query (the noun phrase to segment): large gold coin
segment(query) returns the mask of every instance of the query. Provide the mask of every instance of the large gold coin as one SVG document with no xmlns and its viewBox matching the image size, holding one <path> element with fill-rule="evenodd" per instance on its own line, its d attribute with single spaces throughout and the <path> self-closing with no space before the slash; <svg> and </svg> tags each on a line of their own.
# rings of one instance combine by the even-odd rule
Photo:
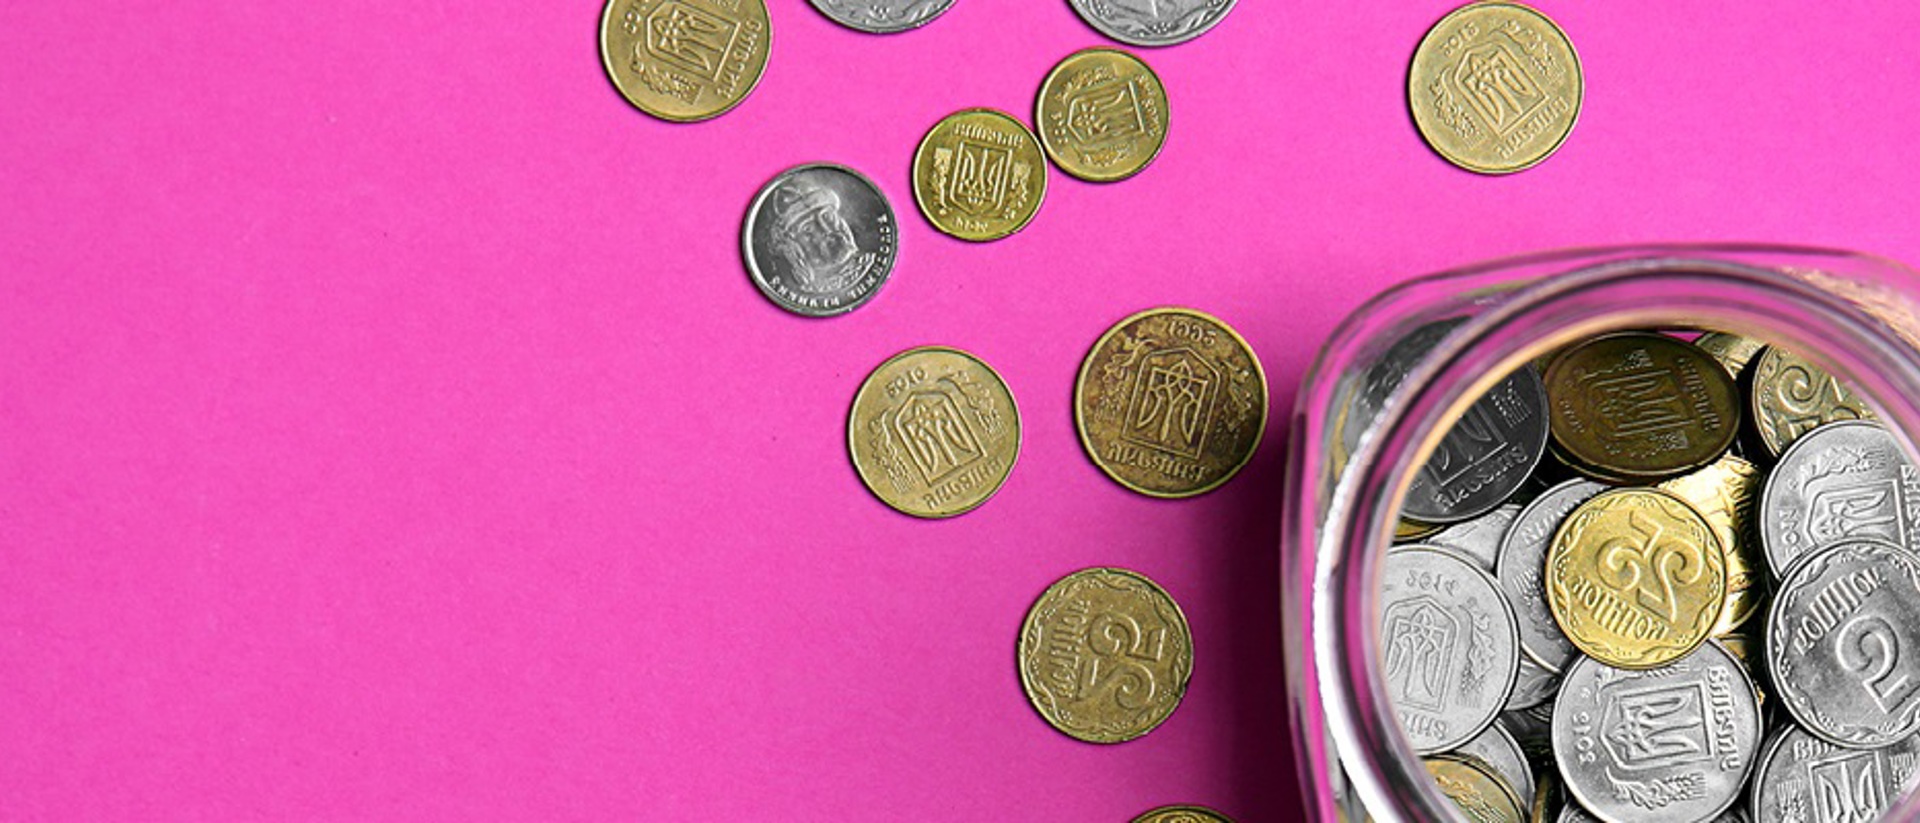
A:
<svg viewBox="0 0 1920 823">
<path fill-rule="evenodd" d="M 770 21 L 764 0 L 610 0 L 603 14 L 600 35 L 603 63 L 615 87 L 632 105 L 653 116 L 675 122 L 699 121 L 718 116 L 741 102 L 761 80 L 770 52 Z"/>
<path fill-rule="evenodd" d="M 1645 487 L 1604 492 L 1581 505 L 1564 521 L 1554 537 L 1546 559 L 1548 603 L 1556 623 L 1579 650 L 1605 664 L 1622 669 L 1650 669 L 1687 656 L 1709 636 L 1725 605 L 1726 563 L 1711 526 L 1701 514 L 1670 493 Z"/>
<path fill-rule="evenodd" d="M 1877 417 L 1865 400 L 1829 373 L 1803 358 L 1778 346 L 1770 346 L 1750 365 L 1754 373 L 1750 403 L 1754 424 L 1766 449 L 1776 458 L 1797 438 L 1823 424 L 1846 420 L 1871 420 Z"/>
<path fill-rule="evenodd" d="M 1652 332 L 1620 332 L 1591 339 L 1558 353 L 1545 375 L 1552 441 L 1573 468 L 1603 481 L 1657 482 L 1707 466 L 1727 452 L 1738 434 L 1740 418 L 1739 391 L 1725 368 L 1699 348 L 1683 340 Z"/>
<path fill-rule="evenodd" d="M 1133 819 L 1132 823 L 1234 823 L 1231 819 L 1217 811 L 1199 806 L 1182 805 L 1163 807 L 1151 810 Z"/>
<path fill-rule="evenodd" d="M 1188 497 L 1210 491 L 1227 481 L 1250 460 L 1263 434 L 1268 410 L 1266 377 L 1255 355 L 1242 337 L 1217 318 L 1191 309 L 1158 308 L 1127 317 L 1102 335 L 1084 360 L 1075 387 L 1075 423 L 1089 457 L 1105 473 L 1125 487 L 1154 497 Z"/>
<path fill-rule="evenodd" d="M 1416 50 L 1409 73 L 1409 104 L 1416 127 L 1433 150 L 1454 165 L 1479 173 L 1498 174 L 1516 172 L 1541 162 L 1562 144 L 1575 125 L 1583 102 L 1583 75 L 1578 56 L 1565 33 L 1549 18 L 1528 6 L 1506 2 L 1481 2 L 1464 6 L 1447 15 L 1428 32 Z"/>
<path fill-rule="evenodd" d="M 1192 643 L 1185 615 L 1165 591 L 1142 575 L 1122 569 L 1090 568 L 1073 573 L 1051 585 L 1035 603 L 1025 618 L 1018 649 L 1021 682 L 1030 702 L 1050 725 L 1069 736 L 1091 743 L 1116 743 L 1138 738 L 1158 726 L 1176 709 L 1185 693 L 1193 667 Z"/>
<path fill-rule="evenodd" d="M 1073 54 L 1057 65 L 1044 80 L 1037 103 L 1036 123 L 1042 145 L 1052 161 L 1071 176 L 1094 182 L 1111 182 L 1129 177 L 1144 169 L 1158 153 L 1166 137 L 1168 110 L 1164 88 L 1156 74 L 1143 62 L 1127 52 L 1110 48 L 1091 48 Z"/>
<path fill-rule="evenodd" d="M 999 375 L 975 356 L 953 348 L 923 347 L 903 352 L 885 361 L 870 374 L 855 396 L 848 424 L 848 443 L 852 461 L 863 482 L 883 503 L 906 514 L 928 518 L 952 517 L 981 505 L 1000 488 L 1016 463 L 1021 441 L 1021 425 L 1014 399 Z"/>
<path fill-rule="evenodd" d="M 1512 787 L 1483 763 L 1472 757 L 1456 754 L 1441 754 L 1423 758 L 1423 762 L 1445 796 L 1464 814 L 1464 819 L 1484 823 L 1528 823 L 1528 809 Z"/>
<path fill-rule="evenodd" d="M 1764 475 L 1753 463 L 1728 454 L 1704 469 L 1661 483 L 1658 488 L 1673 493 L 1705 517 L 1722 549 L 1726 565 L 1727 588 L 1724 607 L 1711 632 L 1712 637 L 1728 635 L 1760 612 L 1766 596 L 1767 563 L 1760 549 L 1754 507 L 1758 500 Z"/>
<path fill-rule="evenodd" d="M 941 232 L 968 241 L 989 241 L 1009 236 L 1024 227 L 1036 215 L 1046 191 L 1046 170 L 1039 141 L 1023 124 L 1001 111 L 979 108 L 960 111 L 941 120 L 924 136 L 915 153 L 912 184 L 915 200 L 924 216 Z"/>
</svg>

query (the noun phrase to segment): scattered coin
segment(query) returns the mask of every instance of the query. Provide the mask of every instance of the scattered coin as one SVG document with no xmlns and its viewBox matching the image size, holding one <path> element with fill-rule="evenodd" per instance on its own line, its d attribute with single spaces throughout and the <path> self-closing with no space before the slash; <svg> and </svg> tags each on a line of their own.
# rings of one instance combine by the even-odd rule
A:
<svg viewBox="0 0 1920 823">
<path fill-rule="evenodd" d="M 1838 747 L 1790 724 L 1783 724 L 1767 743 L 1750 790 L 1749 806 L 1757 823 L 1826 823 L 1830 821 L 1874 821 L 1915 784 L 1915 767 L 1920 761 L 1920 737 L 1909 737 L 1879 749 L 1851 749 Z"/>
<path fill-rule="evenodd" d="M 1920 656 L 1912 652 L 1920 647 L 1920 557 L 1902 548 L 1878 540 L 1852 538 L 1817 551 L 1796 565 L 1779 586 L 1766 626 L 1766 663 L 1775 691 L 1790 716 L 1810 733 L 1844 748 L 1871 748 L 1889 745 L 1920 732 Z"/>
<path fill-rule="evenodd" d="M 1545 563 L 1549 604 L 1556 623 L 1578 649 L 1605 664 L 1623 669 L 1647 669 L 1665 665 L 1688 655 L 1708 637 L 1724 606 L 1726 584 L 1724 555 L 1706 519 L 1677 497 L 1655 489 L 1631 488 L 1605 492 L 1580 505 L 1557 531 Z"/>
<path fill-rule="evenodd" d="M 808 0 L 817 10 L 835 22 L 852 29 L 868 33 L 883 34 L 903 32 L 925 25 L 941 15 L 953 4 L 954 0 Z"/>
<path fill-rule="evenodd" d="M 1760 493 L 1762 474 L 1755 465 L 1739 457 L 1727 455 L 1706 468 L 1662 483 L 1657 487 L 1681 498 L 1706 518 L 1723 550 L 1727 569 L 1727 593 L 1724 608 L 1711 633 L 1715 638 L 1730 633 L 1758 614 L 1765 598 L 1766 562 L 1757 537 L 1757 525 L 1753 510 Z"/>
<path fill-rule="evenodd" d="M 916 204 L 937 230 L 966 241 L 988 241 L 1003 238 L 1021 230 L 1036 215 L 1046 192 L 1046 170 L 1039 142 L 1025 126 L 1007 114 L 993 109 L 979 108 L 959 111 L 941 120 L 927 134 L 916 149 L 912 181 Z"/>
<path fill-rule="evenodd" d="M 1468 820 L 1478 823 L 1526 823 L 1528 805 L 1522 802 L 1516 791 L 1486 765 L 1472 758 L 1453 754 L 1438 754 L 1423 758 L 1423 762 L 1445 796 L 1456 805 Z"/>
<path fill-rule="evenodd" d="M 1540 463 L 1548 439 L 1547 394 L 1536 371 L 1524 365 L 1476 400 L 1448 429 L 1425 464 L 1411 479 L 1402 508 L 1404 516 L 1423 522 L 1450 523 L 1477 517 L 1499 506 L 1521 488 Z"/>
<path fill-rule="evenodd" d="M 1101 335 L 1083 362 L 1075 387 L 1075 424 L 1088 455 L 1103 472 L 1126 488 L 1155 497 L 1189 497 L 1213 490 L 1235 475 L 1253 457 L 1267 420 L 1267 382 L 1258 360 L 1244 339 L 1218 318 L 1190 309 L 1160 307 L 1127 317 Z"/>
<path fill-rule="evenodd" d="M 1090 568 L 1073 573 L 1051 585 L 1036 602 L 1025 619 L 1018 648 L 1021 681 L 1030 702 L 1050 725 L 1069 736 L 1091 743 L 1117 743 L 1144 736 L 1168 718 L 1184 696 L 1193 667 L 1193 649 L 1187 621 L 1179 607 L 1163 589 L 1137 572 L 1110 568 Z"/>
<path fill-rule="evenodd" d="M 712 119 L 739 104 L 760 81 L 770 53 L 770 22 L 764 0 L 610 0 L 605 9 L 599 33 L 603 63 L 613 84 L 627 101 L 647 114 L 669 121 L 688 122 Z"/>
<path fill-rule="evenodd" d="M 1409 104 L 1416 127 L 1433 151 L 1454 165 L 1486 175 L 1518 172 L 1542 161 L 1558 149 L 1573 129 L 1582 105 L 1584 90 L 1580 61 L 1566 34 L 1551 20 L 1532 8 L 1509 2 L 1479 2 L 1460 7 L 1440 20 L 1417 46 L 1409 74 Z"/>
<path fill-rule="evenodd" d="M 1426 754 L 1452 750 L 1482 732 L 1505 706 L 1517 680 L 1519 659 L 1518 630 L 1512 610 L 1498 592 L 1490 575 L 1450 550 L 1427 546 L 1411 546 L 1393 549 L 1385 557 L 1381 595 L 1381 638 L 1386 692 L 1402 728 L 1416 752 Z"/>
<path fill-rule="evenodd" d="M 1153 47 L 1176 45 L 1198 37 L 1219 23 L 1235 5 L 1235 0 L 1070 0 L 1073 8 L 1085 22 L 1105 36 L 1130 45 Z"/>
<path fill-rule="evenodd" d="M 1547 394 L 1552 408 L 1552 438 L 1575 469 L 1600 478 L 1655 482 L 1704 467 L 1728 451 L 1738 432 L 1740 418 L 1737 388 L 1724 367 L 1690 343 L 1654 332 L 1620 332 L 1595 338 L 1565 350 L 1555 358 L 1546 375 Z"/>
<path fill-rule="evenodd" d="M 743 253 L 753 282 L 771 302 L 798 315 L 821 317 L 850 312 L 873 298 L 891 274 L 897 252 L 898 226 L 889 201 L 871 181 L 853 169 L 831 164 L 808 164 L 786 170 L 763 187 L 750 206 L 743 230 Z"/>
<path fill-rule="evenodd" d="M 1131 823 L 1232 823 L 1231 819 L 1217 811 L 1200 806 L 1183 805 L 1158 808 L 1145 813 L 1135 818 Z"/>
<path fill-rule="evenodd" d="M 1780 455 L 1798 438 L 1827 423 L 1855 420 L 1873 420 L 1875 415 L 1866 400 L 1813 363 L 1778 346 L 1770 346 L 1755 360 L 1751 413 L 1764 446 L 1773 455 Z"/>
<path fill-rule="evenodd" d="M 1784 452 L 1762 487 L 1759 523 L 1761 544 L 1774 577 L 1785 576 L 1797 560 L 1816 549 L 1846 538 L 1869 537 L 1881 539 L 1911 550 L 1920 551 L 1920 526 L 1914 515 L 1920 512 L 1920 473 L 1892 434 L 1875 422 L 1845 421 L 1824 425 L 1799 438 Z"/>
<path fill-rule="evenodd" d="M 1090 48 L 1073 54 L 1054 67 L 1040 87 L 1035 122 L 1044 151 L 1061 170 L 1077 178 L 1095 182 L 1119 181 L 1138 173 L 1154 159 L 1165 141 L 1168 122 L 1167 94 L 1157 75 L 1141 59 L 1115 48 Z"/>
<path fill-rule="evenodd" d="M 1551 672 L 1560 673 L 1579 655 L 1578 650 L 1558 627 L 1547 599 L 1544 575 L 1547 555 L 1558 528 L 1579 506 L 1608 488 L 1602 484 L 1586 480 L 1570 480 L 1554 486 L 1523 509 L 1502 541 L 1495 569 L 1502 591 L 1509 599 L 1519 620 L 1520 638 L 1525 656 Z"/>
<path fill-rule="evenodd" d="M 872 371 L 857 393 L 849 416 L 848 439 L 852 461 L 864 484 L 887 506 L 917 517 L 938 518 L 959 515 L 986 502 L 1006 480 L 1018 457 L 1022 429 L 1014 399 L 997 373 L 972 354 L 945 347 L 921 347 L 897 354 Z"/>
</svg>

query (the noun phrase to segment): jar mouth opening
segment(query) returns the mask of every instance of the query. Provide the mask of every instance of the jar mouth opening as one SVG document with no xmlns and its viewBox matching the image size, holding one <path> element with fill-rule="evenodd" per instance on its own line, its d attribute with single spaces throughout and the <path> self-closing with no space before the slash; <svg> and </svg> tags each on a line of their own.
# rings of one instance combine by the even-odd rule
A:
<svg viewBox="0 0 1920 823">
<path fill-rule="evenodd" d="M 1440 445 L 1448 425 L 1508 374 L 1572 343 L 1611 332 L 1639 330 L 1728 332 L 1787 347 L 1859 390 L 1911 456 L 1920 430 L 1920 367 L 1912 357 L 1920 342 L 1911 305 L 1902 294 L 1845 293 L 1856 282 L 1820 271 L 1734 262 L 1707 256 L 1741 249 L 1694 249 L 1690 255 L 1659 248 L 1656 254 L 1601 260 L 1548 254 L 1541 259 L 1570 263 L 1564 270 L 1503 290 L 1484 303 L 1460 307 L 1467 318 L 1443 337 L 1389 395 L 1342 468 L 1336 469 L 1324 527 L 1316 531 L 1312 650 L 1325 722 L 1353 788 L 1378 819 L 1446 819 L 1452 805 L 1436 790 L 1395 718 L 1379 672 L 1381 648 L 1377 618 L 1381 571 L 1380 557 L 1391 547 L 1402 504 L 1417 472 Z M 1840 261 L 1886 271 L 1886 261 L 1778 247 L 1752 247 L 1746 252 L 1810 254 L 1809 265 Z M 1910 795 L 1887 813 L 1916 817 L 1920 802 Z M 1434 277 L 1429 286 L 1467 279 L 1452 273 Z M 1466 275 L 1496 270 L 1477 266 Z"/>
</svg>

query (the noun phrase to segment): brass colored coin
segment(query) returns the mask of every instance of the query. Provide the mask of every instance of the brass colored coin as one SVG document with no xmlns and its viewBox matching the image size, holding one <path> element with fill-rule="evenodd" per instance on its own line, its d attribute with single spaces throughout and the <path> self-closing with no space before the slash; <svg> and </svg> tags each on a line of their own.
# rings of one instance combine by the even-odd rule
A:
<svg viewBox="0 0 1920 823">
<path fill-rule="evenodd" d="M 1137 174 L 1153 160 L 1164 143 L 1169 118 L 1165 90 L 1157 75 L 1140 59 L 1116 48 L 1091 48 L 1075 53 L 1056 65 L 1043 82 L 1037 103 L 1036 124 L 1046 155 L 1068 175 L 1094 182 L 1114 182 Z"/>
<path fill-rule="evenodd" d="M 1017 460 L 1021 439 L 1021 425 L 1015 401 L 999 375 L 977 357 L 959 350 L 941 347 L 922 347 L 903 352 L 885 361 L 868 376 L 854 398 L 847 429 L 851 459 L 865 486 L 886 505 L 909 515 L 928 518 L 954 517 L 981 505 L 1001 487 Z"/>
<path fill-rule="evenodd" d="M 1525 823 L 1529 820 L 1527 805 L 1523 803 L 1512 787 L 1494 773 L 1492 769 L 1476 759 L 1456 754 L 1439 754 L 1423 758 L 1423 762 L 1445 796 L 1459 808 L 1467 820 L 1483 823 Z"/>
<path fill-rule="evenodd" d="M 1764 446 L 1776 458 L 1797 438 L 1823 424 L 1846 420 L 1873 420 L 1876 416 L 1866 400 L 1820 367 L 1778 346 L 1770 346 L 1753 362 L 1754 378 L 1751 399 L 1751 413 Z"/>
<path fill-rule="evenodd" d="M 690 122 L 713 118 L 736 106 L 754 89 L 764 72 L 770 52 L 770 21 L 764 0 L 610 0 L 604 11 L 600 33 L 602 61 L 616 89 L 636 108 L 667 121 Z"/>
<path fill-rule="evenodd" d="M 1030 702 L 1050 725 L 1075 739 L 1096 743 L 1117 743 L 1144 736 L 1170 716 L 1184 697 L 1193 668 L 1193 649 L 1188 624 L 1180 608 L 1164 590 L 1140 574 L 1128 570 L 1096 567 L 1078 571 L 1054 583 L 1041 595 L 1026 616 L 1018 648 L 1021 682 Z"/>
<path fill-rule="evenodd" d="M 1161 308 L 1138 313 L 1119 322 L 1101 336 L 1083 362 L 1075 387 L 1075 422 L 1082 442 L 1093 463 L 1118 483 L 1137 492 L 1163 498 L 1190 497 L 1221 486 L 1250 460 L 1263 434 L 1268 410 L 1266 377 L 1256 357 L 1244 339 L 1219 319 L 1191 309 Z"/>
<path fill-rule="evenodd" d="M 1460 7 L 1440 20 L 1418 45 L 1409 71 L 1409 105 L 1416 127 L 1432 149 L 1452 164 L 1480 174 L 1505 174 L 1529 168 L 1551 155 L 1571 133 L 1582 107 L 1584 89 L 1581 63 L 1567 35 L 1551 20 L 1531 7 L 1509 2 L 1478 2 Z"/>
<path fill-rule="evenodd" d="M 1726 332 L 1710 331 L 1702 334 L 1694 340 L 1695 345 L 1719 361 L 1737 382 L 1755 357 L 1766 348 L 1766 344 L 1760 340 Z"/>
<path fill-rule="evenodd" d="M 1708 638 L 1725 605 L 1726 562 L 1708 520 L 1679 498 L 1667 492 L 1641 487 L 1604 492 L 1576 508 L 1556 533 L 1546 561 L 1549 608 L 1556 622 L 1576 648 L 1605 665 L 1626 669 L 1651 669 L 1684 657 Z"/>
<path fill-rule="evenodd" d="M 1755 510 L 1764 475 L 1755 465 L 1737 456 L 1727 455 L 1704 469 L 1662 483 L 1657 487 L 1678 496 L 1706 518 L 1722 548 L 1726 562 L 1727 582 L 1725 606 L 1711 633 L 1715 638 L 1727 635 L 1764 610 L 1768 565 L 1759 543 Z"/>
<path fill-rule="evenodd" d="M 1444 525 L 1423 523 L 1402 518 L 1396 522 L 1394 537 L 1394 542 L 1416 541 L 1436 533 L 1446 528 Z"/>
<path fill-rule="evenodd" d="M 939 121 L 924 137 L 915 152 L 912 183 L 915 200 L 923 214 L 941 232 L 967 241 L 989 241 L 1009 236 L 1024 227 L 1036 215 L 1046 192 L 1046 170 L 1039 142 L 1025 126 L 1011 116 L 997 110 L 978 108 L 959 111 Z"/>
<path fill-rule="evenodd" d="M 1726 453 L 1738 434 L 1740 415 L 1738 391 L 1726 369 L 1693 344 L 1665 335 L 1647 332 L 1622 332 L 1594 338 L 1557 355 L 1546 375 L 1552 441 L 1575 468 L 1604 481 L 1656 482 L 1704 467 Z"/>
<path fill-rule="evenodd" d="M 1181 805 L 1156 808 L 1133 819 L 1132 823 L 1232 823 L 1231 819 L 1217 811 L 1199 806 Z"/>
</svg>

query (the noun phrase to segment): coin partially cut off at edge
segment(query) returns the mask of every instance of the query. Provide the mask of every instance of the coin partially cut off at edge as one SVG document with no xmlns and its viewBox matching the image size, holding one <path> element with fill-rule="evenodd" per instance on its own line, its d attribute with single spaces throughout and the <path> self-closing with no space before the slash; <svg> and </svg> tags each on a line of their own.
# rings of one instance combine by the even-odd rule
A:
<svg viewBox="0 0 1920 823">
<path fill-rule="evenodd" d="M 893 34 L 907 31 L 926 25 L 947 11 L 955 0 L 808 0 L 814 8 L 829 19 L 850 29 L 871 34 Z"/>
<path fill-rule="evenodd" d="M 652 116 L 672 122 L 693 122 L 715 118 L 738 105 L 755 89 L 765 70 L 770 52 L 770 21 L 764 0 L 609 0 L 601 21 L 600 42 L 603 64 L 614 87 L 631 105 Z M 646 36 L 649 28 L 669 27 L 685 35 L 665 42 Z"/>
<path fill-rule="evenodd" d="M 1237 0 L 1156 0 L 1150 3 L 1139 0 L 1070 0 L 1073 10 L 1090 26 L 1103 35 L 1129 45 L 1152 47 L 1173 46 L 1193 40 L 1219 24 L 1235 6 Z"/>
</svg>

